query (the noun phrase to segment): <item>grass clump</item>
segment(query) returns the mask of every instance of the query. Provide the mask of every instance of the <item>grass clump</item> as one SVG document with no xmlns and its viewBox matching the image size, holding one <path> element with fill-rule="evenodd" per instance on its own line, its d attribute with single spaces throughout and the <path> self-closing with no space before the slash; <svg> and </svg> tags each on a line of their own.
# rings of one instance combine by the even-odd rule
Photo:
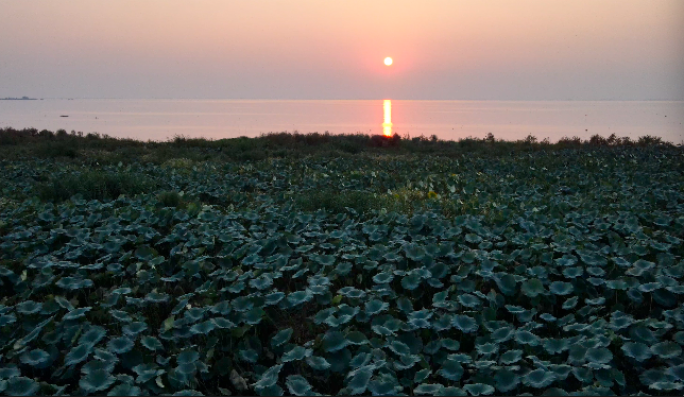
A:
<svg viewBox="0 0 684 397">
<path fill-rule="evenodd" d="M 385 200 L 381 196 L 374 193 L 361 191 L 343 191 L 325 190 L 323 191 L 309 191 L 298 194 L 294 197 L 295 206 L 305 211 L 314 211 L 322 209 L 336 213 L 342 213 L 347 212 L 347 208 L 351 208 L 358 213 L 363 213 L 382 208 Z"/>
<path fill-rule="evenodd" d="M 37 186 L 37 194 L 42 200 L 58 202 L 66 200 L 76 195 L 80 195 L 87 200 L 97 200 L 114 199 L 122 195 L 133 195 L 152 191 L 156 186 L 156 182 L 146 175 L 134 173 L 116 173 L 96 171 L 75 173 L 52 178 L 46 183 Z"/>
<path fill-rule="evenodd" d="M 164 191 L 159 193 L 157 197 L 158 200 L 163 207 L 186 208 L 186 204 L 183 199 L 183 197 L 180 193 L 173 191 Z"/>
</svg>

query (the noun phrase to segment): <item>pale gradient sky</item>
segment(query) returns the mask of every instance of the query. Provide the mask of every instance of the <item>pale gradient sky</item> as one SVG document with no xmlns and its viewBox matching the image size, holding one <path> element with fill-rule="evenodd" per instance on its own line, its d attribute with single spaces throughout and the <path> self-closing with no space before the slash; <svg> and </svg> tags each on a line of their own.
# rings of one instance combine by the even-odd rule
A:
<svg viewBox="0 0 684 397">
<path fill-rule="evenodd" d="M 183 1 L 170 0 L 62 1 L 0 1 L 0 97 L 24 95 L 49 98 L 295 99 L 459 99 L 554 100 L 651 99 L 684 100 L 684 0 L 566 0 L 466 1 L 450 0 L 334 1 L 312 0 L 265 1 L 209 0 Z M 382 65 L 386 55 L 395 58 L 392 68 Z"/>
</svg>

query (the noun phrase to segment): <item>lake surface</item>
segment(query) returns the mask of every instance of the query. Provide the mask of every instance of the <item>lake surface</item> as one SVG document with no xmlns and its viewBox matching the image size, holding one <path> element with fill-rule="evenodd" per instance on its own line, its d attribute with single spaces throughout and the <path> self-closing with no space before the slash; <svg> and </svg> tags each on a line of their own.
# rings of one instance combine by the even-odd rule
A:
<svg viewBox="0 0 684 397">
<path fill-rule="evenodd" d="M 0 127 L 76 130 L 144 140 L 166 140 L 178 135 L 216 139 L 244 136 L 254 137 L 264 133 L 285 131 L 376 134 L 393 133 L 411 137 L 436 135 L 440 138 L 455 140 L 466 137 L 484 138 L 490 131 L 498 139 L 512 140 L 523 139 L 530 134 L 540 139 L 548 138 L 553 142 L 565 136 L 587 138 L 595 134 L 606 136 L 613 134 L 635 138 L 645 135 L 657 136 L 674 143 L 684 142 L 684 102 L 648 101 L 600 101 L 437 101 L 377 100 L 313 100 L 309 101 L 245 100 L 69 100 L 47 99 L 35 101 L 0 101 Z"/>
</svg>

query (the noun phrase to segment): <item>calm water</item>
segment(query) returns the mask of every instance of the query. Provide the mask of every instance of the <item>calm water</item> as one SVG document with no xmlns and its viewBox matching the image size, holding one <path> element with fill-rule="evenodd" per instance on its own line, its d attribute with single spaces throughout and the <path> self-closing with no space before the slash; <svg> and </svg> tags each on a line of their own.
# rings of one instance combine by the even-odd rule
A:
<svg viewBox="0 0 684 397">
<path fill-rule="evenodd" d="M 118 137 L 127 137 L 145 140 L 165 140 L 177 135 L 215 139 L 243 136 L 257 136 L 263 133 L 282 131 L 379 134 L 392 132 L 405 136 L 436 135 L 443 139 L 457 139 L 470 136 L 481 138 L 491 131 L 496 138 L 510 140 L 521 139 L 531 134 L 540 139 L 548 138 L 553 142 L 565 136 L 587 138 L 594 134 L 626 136 L 634 138 L 645 135 L 654 135 L 675 143 L 684 142 L 684 102 L 566 102 L 558 101 L 538 102 L 516 101 L 404 101 L 400 100 L 294 101 L 214 100 L 44 100 L 40 101 L 0 101 L 0 127 L 31 127 L 54 130 L 61 129 L 100 133 Z"/>
</svg>

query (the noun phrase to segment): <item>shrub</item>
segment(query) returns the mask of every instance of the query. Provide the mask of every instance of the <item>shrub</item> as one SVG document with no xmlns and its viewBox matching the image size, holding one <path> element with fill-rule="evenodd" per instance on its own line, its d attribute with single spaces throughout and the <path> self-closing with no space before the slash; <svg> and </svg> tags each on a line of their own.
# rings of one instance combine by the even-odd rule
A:
<svg viewBox="0 0 684 397">
<path fill-rule="evenodd" d="M 37 193 L 42 200 L 51 201 L 64 201 L 79 193 L 84 199 L 89 200 L 93 199 L 100 200 L 115 199 L 121 195 L 133 195 L 150 191 L 156 187 L 156 182 L 146 175 L 134 173 L 112 173 L 96 171 L 90 172 L 76 173 L 54 177 L 48 182 L 37 186 Z"/>
<path fill-rule="evenodd" d="M 160 193 L 157 197 L 160 203 L 165 207 L 172 207 L 181 208 L 184 204 L 182 196 L 178 192 L 172 191 L 165 191 Z"/>
<path fill-rule="evenodd" d="M 305 211 L 315 211 L 320 209 L 324 209 L 336 213 L 341 213 L 346 212 L 346 207 L 354 209 L 356 212 L 361 213 L 367 212 L 373 209 L 378 209 L 382 207 L 383 200 L 372 193 L 361 191 L 327 191 L 309 191 L 298 194 L 294 200 L 296 206 Z"/>
</svg>

